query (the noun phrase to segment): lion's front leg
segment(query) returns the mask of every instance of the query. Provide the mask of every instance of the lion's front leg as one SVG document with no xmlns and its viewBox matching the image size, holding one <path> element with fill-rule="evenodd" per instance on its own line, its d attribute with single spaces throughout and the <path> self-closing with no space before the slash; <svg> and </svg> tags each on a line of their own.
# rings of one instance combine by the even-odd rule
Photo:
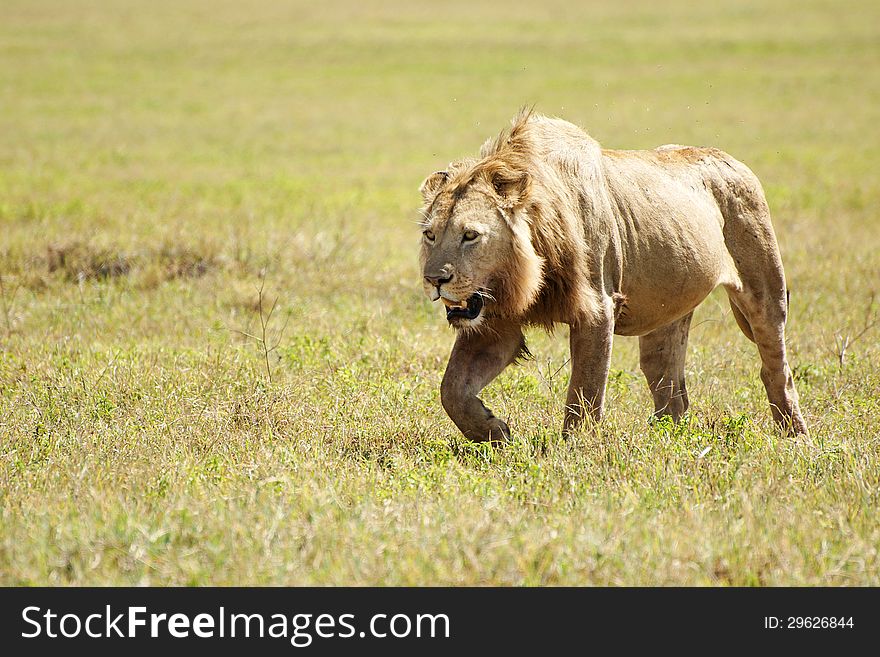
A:
<svg viewBox="0 0 880 657">
<path fill-rule="evenodd" d="M 493 415 L 476 395 L 521 354 L 524 348 L 524 339 L 520 326 L 485 326 L 479 333 L 472 331 L 460 331 L 453 348 L 441 386 L 441 399 L 444 409 L 463 434 L 470 440 L 500 442 L 509 439 L 510 433 L 506 423 Z"/>
<path fill-rule="evenodd" d="M 606 385 L 609 369 L 614 327 L 613 313 L 609 310 L 600 321 L 589 325 L 571 326 L 570 342 L 572 373 L 567 396 L 563 432 L 563 437 L 568 437 L 588 416 L 597 421 L 601 419 Z"/>
</svg>

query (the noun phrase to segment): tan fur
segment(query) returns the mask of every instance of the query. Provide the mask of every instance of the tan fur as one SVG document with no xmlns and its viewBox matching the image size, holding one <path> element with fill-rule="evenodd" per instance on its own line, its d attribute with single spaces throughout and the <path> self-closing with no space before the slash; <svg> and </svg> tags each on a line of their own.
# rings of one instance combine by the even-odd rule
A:
<svg viewBox="0 0 880 657">
<path fill-rule="evenodd" d="M 684 359 L 691 312 L 718 284 L 726 288 L 738 324 L 759 349 L 763 364 L 761 372 L 776 420 L 792 433 L 806 433 L 785 352 L 786 289 L 782 266 L 761 185 L 749 169 L 719 149 L 667 145 L 651 151 L 606 151 L 574 124 L 524 111 L 496 138 L 485 143 L 478 158 L 460 160 L 422 182 L 424 240 L 420 256 L 426 294 L 461 306 L 476 293 L 485 303 L 477 319 L 451 319 L 459 332 L 440 392 L 444 406 L 464 434 L 475 440 L 500 440 L 510 435 L 506 425 L 483 406 L 476 394 L 525 350 L 521 327 L 531 324 L 552 328 L 558 322 L 571 326 L 572 372 L 564 428 L 567 433 L 586 417 L 600 418 L 613 334 L 640 336 L 641 363 L 655 400 L 655 413 L 677 419 L 685 412 Z"/>
</svg>

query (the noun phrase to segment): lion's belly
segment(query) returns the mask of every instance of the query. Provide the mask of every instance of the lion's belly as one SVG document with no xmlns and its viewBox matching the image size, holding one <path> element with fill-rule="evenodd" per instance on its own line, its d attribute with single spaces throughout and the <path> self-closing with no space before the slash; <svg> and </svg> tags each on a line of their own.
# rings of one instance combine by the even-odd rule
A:
<svg viewBox="0 0 880 657">
<path fill-rule="evenodd" d="M 732 262 L 724 241 L 720 212 L 712 200 L 702 195 L 677 195 L 674 202 L 656 194 L 649 214 L 629 216 L 629 231 L 626 226 L 622 232 L 623 265 L 619 290 L 626 297 L 615 325 L 615 333 L 629 336 L 642 335 L 676 320 L 691 311 L 719 285 L 732 282 Z"/>
<path fill-rule="evenodd" d="M 623 336 L 641 336 L 666 325 L 690 312 L 706 298 L 717 285 L 708 283 L 701 286 L 695 286 L 683 292 L 666 290 L 655 293 L 634 293 L 626 294 L 626 302 L 615 322 L 615 334 Z"/>
</svg>

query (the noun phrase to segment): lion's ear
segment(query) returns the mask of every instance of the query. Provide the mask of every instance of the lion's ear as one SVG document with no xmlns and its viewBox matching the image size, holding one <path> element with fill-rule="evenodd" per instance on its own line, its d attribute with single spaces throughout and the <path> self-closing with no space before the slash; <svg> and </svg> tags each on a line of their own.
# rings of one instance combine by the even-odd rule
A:
<svg viewBox="0 0 880 657">
<path fill-rule="evenodd" d="M 448 171 L 437 171 L 428 176 L 420 185 L 419 190 L 425 201 L 427 203 L 435 197 L 441 186 L 445 183 L 448 178 Z"/>
<path fill-rule="evenodd" d="M 526 172 L 520 172 L 505 168 L 501 168 L 495 171 L 492 176 L 492 186 L 498 198 L 500 207 L 511 209 L 523 205 L 527 200 L 531 187 L 531 176 Z"/>
</svg>

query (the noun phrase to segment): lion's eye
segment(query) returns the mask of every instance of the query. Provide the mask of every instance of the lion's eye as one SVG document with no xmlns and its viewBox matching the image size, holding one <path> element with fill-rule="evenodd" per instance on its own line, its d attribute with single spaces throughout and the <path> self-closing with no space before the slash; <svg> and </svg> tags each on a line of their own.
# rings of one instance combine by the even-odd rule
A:
<svg viewBox="0 0 880 657">
<path fill-rule="evenodd" d="M 468 242 L 476 240 L 479 236 L 478 232 L 471 230 L 464 232 L 463 241 Z"/>
<path fill-rule="evenodd" d="M 423 231 L 423 235 L 427 241 L 432 242 L 435 240 L 435 234 L 430 229 Z"/>
</svg>

